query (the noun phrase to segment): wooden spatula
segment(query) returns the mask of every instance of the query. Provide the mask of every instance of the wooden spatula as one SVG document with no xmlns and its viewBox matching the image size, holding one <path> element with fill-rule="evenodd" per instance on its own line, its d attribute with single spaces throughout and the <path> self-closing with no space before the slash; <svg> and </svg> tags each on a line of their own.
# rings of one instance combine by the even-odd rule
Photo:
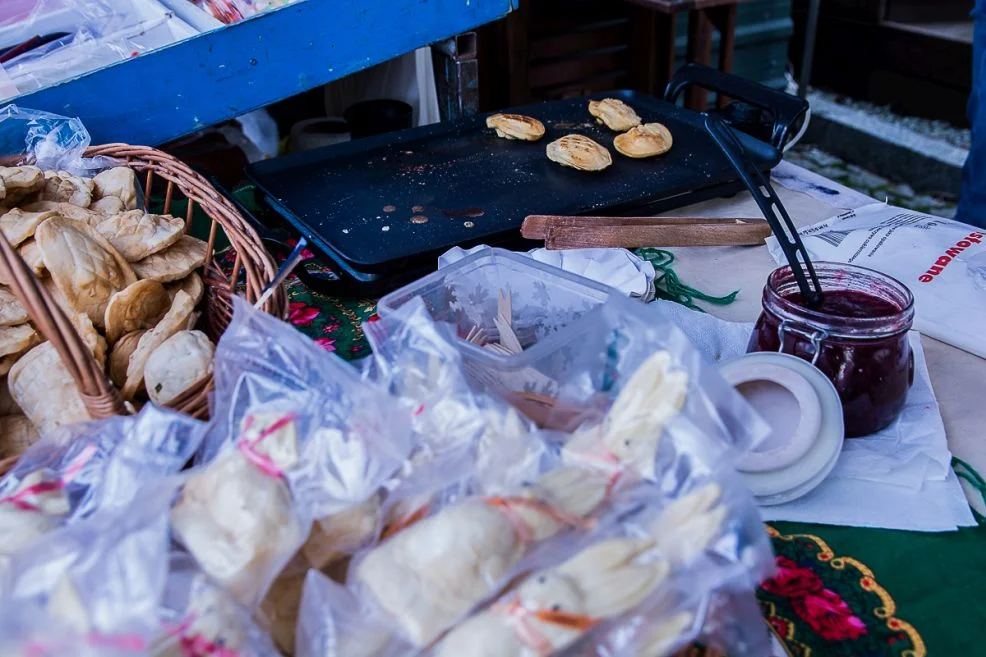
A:
<svg viewBox="0 0 986 657">
<path fill-rule="evenodd" d="M 546 248 L 553 249 L 608 247 L 637 248 L 655 246 L 707 246 L 760 245 L 771 232 L 768 224 L 762 219 L 731 219 L 648 217 L 584 217 L 532 215 L 525 219 L 521 234 L 528 239 L 545 240 Z"/>
</svg>

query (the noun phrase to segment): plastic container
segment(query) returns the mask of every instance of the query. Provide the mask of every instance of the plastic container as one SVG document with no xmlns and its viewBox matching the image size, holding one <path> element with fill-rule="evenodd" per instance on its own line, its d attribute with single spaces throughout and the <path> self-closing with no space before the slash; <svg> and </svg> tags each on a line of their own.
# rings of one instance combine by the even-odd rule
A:
<svg viewBox="0 0 986 657">
<path fill-rule="evenodd" d="M 904 407 L 908 390 L 913 381 L 914 361 L 906 333 L 911 329 L 914 313 L 913 295 L 904 284 L 889 276 L 873 270 L 840 263 L 816 262 L 815 267 L 825 299 L 821 308 L 809 309 L 801 304 L 798 287 L 789 267 L 782 267 L 771 273 L 763 292 L 763 312 L 757 322 L 747 351 L 779 351 L 797 356 L 812 363 L 832 381 L 842 402 L 846 438 L 870 435 L 888 426 Z"/>
<path fill-rule="evenodd" d="M 497 383 L 511 390 L 554 395 L 553 379 L 563 377 L 566 367 L 587 337 L 580 329 L 589 314 L 619 292 L 596 282 L 502 249 L 485 248 L 385 296 L 379 302 L 378 313 L 385 318 L 414 297 L 421 297 L 434 320 L 449 325 L 457 337 L 456 344 L 473 376 L 482 378 L 485 384 Z M 481 328 L 490 342 L 500 340 L 495 322 L 501 291 L 510 298 L 512 328 L 524 349 L 518 354 L 504 354 L 465 340 L 472 330 Z"/>
</svg>

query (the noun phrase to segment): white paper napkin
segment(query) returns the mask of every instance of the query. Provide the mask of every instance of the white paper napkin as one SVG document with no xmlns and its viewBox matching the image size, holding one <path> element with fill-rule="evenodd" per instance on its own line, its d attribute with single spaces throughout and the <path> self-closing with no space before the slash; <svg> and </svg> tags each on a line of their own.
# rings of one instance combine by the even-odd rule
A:
<svg viewBox="0 0 986 657">
<path fill-rule="evenodd" d="M 904 410 L 890 427 L 868 437 L 847 440 L 837 464 L 831 475 L 813 492 L 791 503 L 762 508 L 761 513 L 765 519 L 926 531 L 946 531 L 975 524 L 963 492 L 950 466 L 951 458 L 939 409 L 932 387 L 919 335 L 913 332 L 910 337 L 915 359 L 915 379 Z M 679 325 L 697 347 L 714 362 L 722 362 L 745 353 L 754 324 L 724 321 L 670 302 L 658 301 L 663 311 Z"/>
</svg>

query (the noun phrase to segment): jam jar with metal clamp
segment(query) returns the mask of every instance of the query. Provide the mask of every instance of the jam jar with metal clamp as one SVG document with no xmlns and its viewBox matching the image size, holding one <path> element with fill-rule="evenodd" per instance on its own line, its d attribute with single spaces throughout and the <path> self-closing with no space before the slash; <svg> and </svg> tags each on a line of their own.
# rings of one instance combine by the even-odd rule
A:
<svg viewBox="0 0 986 657">
<path fill-rule="evenodd" d="M 810 308 L 802 301 L 802 293 L 789 266 L 779 268 L 769 276 L 762 297 L 763 311 L 757 322 L 747 351 L 778 351 L 794 355 L 812 363 L 833 382 L 842 403 L 846 437 L 866 436 L 887 427 L 903 409 L 914 375 L 914 359 L 908 338 L 914 315 L 913 296 L 906 286 L 892 277 L 869 269 L 841 263 L 815 262 L 814 266 L 824 297 L 821 305 Z"/>
</svg>

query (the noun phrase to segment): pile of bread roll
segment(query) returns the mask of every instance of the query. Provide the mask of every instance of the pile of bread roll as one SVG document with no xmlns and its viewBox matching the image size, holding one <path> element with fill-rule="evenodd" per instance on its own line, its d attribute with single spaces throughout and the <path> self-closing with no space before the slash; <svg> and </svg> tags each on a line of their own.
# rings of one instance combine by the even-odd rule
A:
<svg viewBox="0 0 986 657">
<path fill-rule="evenodd" d="M 207 243 L 186 234 L 185 220 L 171 216 L 152 214 L 138 208 L 138 186 L 134 172 L 125 166 L 105 170 L 91 179 L 30 166 L 0 167 L 0 229 L 75 326 L 81 338 L 127 401 L 137 406 L 148 400 L 165 405 L 211 374 L 214 346 L 204 333 L 193 329 L 199 317 L 195 309 L 205 293 L 201 270 L 207 255 Z M 18 454 L 32 442 L 62 426 L 90 419 L 76 385 L 56 351 L 33 326 L 27 312 L 4 279 L 6 272 L 0 272 L 0 459 Z"/>
</svg>

